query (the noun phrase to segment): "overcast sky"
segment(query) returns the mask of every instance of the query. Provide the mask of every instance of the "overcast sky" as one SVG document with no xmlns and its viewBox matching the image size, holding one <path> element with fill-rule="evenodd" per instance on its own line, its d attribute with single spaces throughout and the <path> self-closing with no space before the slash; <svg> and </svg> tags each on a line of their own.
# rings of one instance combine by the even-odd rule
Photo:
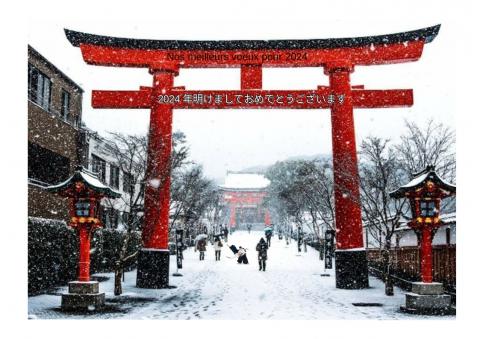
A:
<svg viewBox="0 0 480 339">
<path fill-rule="evenodd" d="M 414 104 L 411 108 L 355 110 L 357 146 L 364 137 L 372 134 L 395 139 L 404 131 L 404 119 L 413 120 L 421 124 L 431 117 L 454 128 L 454 73 L 447 69 L 452 66 L 454 39 L 454 31 L 446 10 L 429 11 L 428 6 L 415 5 L 417 11 L 422 13 L 421 17 L 413 15 L 407 1 L 400 7 L 391 6 L 380 10 L 383 15 L 376 15 L 365 6 L 350 5 L 349 11 L 339 5 L 322 6 L 299 2 L 294 7 L 291 2 L 277 1 L 275 7 L 257 2 L 242 1 L 242 6 L 232 9 L 204 2 L 175 6 L 160 6 L 149 11 L 133 11 L 129 16 L 129 8 L 122 11 L 120 15 L 109 15 L 109 7 L 99 4 L 91 14 L 83 8 L 81 14 L 74 11 L 61 17 L 53 16 L 47 20 L 31 12 L 27 42 L 84 88 L 83 118 L 88 127 L 105 135 L 106 131 L 130 133 L 147 133 L 149 110 L 109 110 L 91 109 L 90 100 L 91 89 L 134 89 L 151 85 L 151 78 L 146 69 L 101 67 L 88 65 L 83 61 L 79 48 L 72 47 L 64 35 L 63 28 L 103 35 L 132 38 L 209 40 L 214 39 L 292 39 L 350 37 L 393 33 L 422 28 L 442 23 L 439 35 L 432 43 L 426 45 L 421 59 L 413 63 L 379 66 L 357 67 L 351 77 L 353 84 L 363 84 L 368 89 L 414 88 Z M 214 178 L 222 178 L 227 170 L 237 170 L 256 165 L 266 165 L 291 156 L 331 153 L 330 110 L 174 110 L 174 130 L 181 130 L 186 134 L 193 159 L 204 166 L 206 174 Z M 184 86 L 188 89 L 240 89 L 240 69 L 181 69 L 180 74 L 175 80 L 175 86 Z M 328 84 L 322 68 L 279 69 L 269 68 L 263 70 L 264 89 L 312 89 L 321 84 Z"/>
</svg>

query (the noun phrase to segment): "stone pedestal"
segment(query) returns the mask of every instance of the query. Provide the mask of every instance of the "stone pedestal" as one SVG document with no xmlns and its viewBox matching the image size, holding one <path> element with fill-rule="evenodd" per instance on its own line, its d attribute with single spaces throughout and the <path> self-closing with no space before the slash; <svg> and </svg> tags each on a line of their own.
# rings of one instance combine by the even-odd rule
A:
<svg viewBox="0 0 480 339">
<path fill-rule="evenodd" d="M 61 309 L 64 311 L 94 311 L 103 308 L 105 304 L 105 293 L 99 293 L 99 282 L 95 281 L 82 282 L 80 281 L 73 281 L 68 284 L 69 288 L 68 293 L 62 295 Z"/>
<path fill-rule="evenodd" d="M 168 248 L 164 250 L 160 249 L 144 249 L 139 250 L 138 257 L 138 262 L 136 286 L 140 288 L 156 289 L 169 288 L 169 268 L 170 256 Z"/>
<path fill-rule="evenodd" d="M 342 289 L 363 289 L 369 287 L 368 272 L 366 250 L 355 250 L 351 251 L 347 250 L 337 250 L 335 253 L 335 265 L 336 287 Z"/>
<path fill-rule="evenodd" d="M 406 293 L 406 305 L 401 307 L 402 311 L 410 313 L 425 314 L 448 314 L 452 313 L 451 302 L 451 296 L 443 293 L 443 285 L 440 283 L 430 283 L 414 282 L 412 285 L 412 290 L 410 293 Z"/>
</svg>

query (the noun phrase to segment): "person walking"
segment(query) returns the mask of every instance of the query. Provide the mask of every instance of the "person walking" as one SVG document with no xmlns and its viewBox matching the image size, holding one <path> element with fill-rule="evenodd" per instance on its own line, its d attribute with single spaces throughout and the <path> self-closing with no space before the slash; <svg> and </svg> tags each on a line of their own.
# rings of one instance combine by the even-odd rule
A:
<svg viewBox="0 0 480 339">
<path fill-rule="evenodd" d="M 273 233 L 271 229 L 267 229 L 265 232 L 265 236 L 267 240 L 268 241 L 266 241 L 269 248 L 271 245 L 271 241 L 272 233 Z"/>
<path fill-rule="evenodd" d="M 206 247 L 207 243 L 205 238 L 204 238 L 197 240 L 197 244 L 196 248 L 199 252 L 200 253 L 199 256 L 200 261 L 204 260 L 205 256 Z"/>
<path fill-rule="evenodd" d="M 223 233 L 225 241 L 228 242 L 228 234 L 229 232 L 227 227 L 225 226 L 224 230 L 223 228 Z"/>
<path fill-rule="evenodd" d="M 264 271 L 266 270 L 266 266 L 267 254 L 268 247 L 267 243 L 264 239 L 263 237 L 262 237 L 259 242 L 256 246 L 256 250 L 258 251 L 259 271 L 263 270 Z"/>
<path fill-rule="evenodd" d="M 221 240 L 219 236 L 216 236 L 214 240 L 215 259 L 216 261 L 220 261 L 221 251 L 222 246 L 223 248 L 223 242 L 222 244 Z"/>
</svg>

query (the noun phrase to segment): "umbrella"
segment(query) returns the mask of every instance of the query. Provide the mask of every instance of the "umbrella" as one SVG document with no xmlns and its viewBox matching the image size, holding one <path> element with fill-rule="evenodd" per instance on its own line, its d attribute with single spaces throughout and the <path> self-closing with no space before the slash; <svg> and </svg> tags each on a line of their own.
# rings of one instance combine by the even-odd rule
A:
<svg viewBox="0 0 480 339">
<path fill-rule="evenodd" d="M 270 227 L 266 227 L 265 226 L 264 231 L 271 231 L 274 230 Z"/>
<path fill-rule="evenodd" d="M 236 246 L 234 245 L 233 245 L 229 246 L 229 247 L 235 255 L 236 253 L 237 255 L 238 250 Z"/>
<path fill-rule="evenodd" d="M 200 234 L 195 238 L 195 242 L 196 241 L 203 239 L 207 239 L 209 237 L 205 234 Z"/>
</svg>

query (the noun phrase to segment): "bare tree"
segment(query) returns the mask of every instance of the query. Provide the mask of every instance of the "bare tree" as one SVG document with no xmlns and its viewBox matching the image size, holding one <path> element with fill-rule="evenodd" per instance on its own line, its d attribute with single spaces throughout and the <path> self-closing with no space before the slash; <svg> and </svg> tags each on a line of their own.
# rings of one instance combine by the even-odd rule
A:
<svg viewBox="0 0 480 339">
<path fill-rule="evenodd" d="M 121 197 L 124 204 L 123 222 L 125 229 L 122 245 L 117 258 L 115 266 L 115 272 L 114 295 L 122 295 L 121 279 L 125 263 L 136 256 L 138 251 L 131 253 L 127 253 L 128 247 L 133 233 L 141 229 L 143 222 L 145 175 L 147 156 L 147 136 L 126 135 L 118 133 L 110 133 L 111 138 L 109 144 L 116 159 L 116 164 L 120 169 L 123 174 L 123 188 L 128 192 Z M 170 170 L 174 171 L 185 164 L 188 156 L 188 147 L 184 144 L 186 143 L 185 136 L 182 132 L 175 132 L 172 137 L 173 143 L 173 149 L 170 161 Z M 113 201 L 106 201 L 113 207 Z M 160 178 L 161 181 L 167 178 Z"/>
<path fill-rule="evenodd" d="M 208 211 L 219 209 L 220 194 L 216 185 L 210 180 L 205 177 L 201 166 L 197 165 L 193 165 L 178 172 L 172 182 L 172 201 L 170 213 L 171 217 L 171 226 L 181 218 L 186 229 L 189 234 L 193 233 L 193 228 Z"/>
<path fill-rule="evenodd" d="M 402 169 L 412 177 L 416 173 L 424 169 L 429 165 L 434 165 L 437 172 L 441 177 L 451 182 L 455 182 L 456 170 L 455 146 L 456 140 L 454 131 L 450 128 L 440 123 L 435 123 L 431 118 L 424 127 L 419 126 L 414 122 L 405 122 L 407 133 L 401 137 L 401 143 L 395 146 L 397 153 L 397 157 Z"/>
<path fill-rule="evenodd" d="M 334 229 L 333 173 L 331 165 L 327 160 L 300 160 L 294 161 L 280 162 L 271 167 L 267 172 L 267 177 L 271 182 L 265 204 L 275 211 L 277 216 L 282 216 L 291 218 L 298 224 L 308 227 L 315 236 L 318 242 L 322 242 L 322 235 L 325 227 Z"/>
<path fill-rule="evenodd" d="M 399 226 L 403 215 L 408 211 L 408 202 L 404 199 L 394 199 L 389 196 L 389 193 L 397 188 L 404 182 L 405 176 L 402 171 L 393 147 L 390 145 L 390 141 L 375 137 L 369 137 L 361 143 L 360 151 L 361 158 L 360 167 L 360 189 L 362 213 L 363 219 L 367 226 L 367 230 L 379 244 L 382 244 L 381 248 L 384 267 L 385 291 L 386 295 L 393 295 L 393 283 L 390 272 L 391 268 L 391 260 L 390 253 L 392 238 Z"/>
</svg>

